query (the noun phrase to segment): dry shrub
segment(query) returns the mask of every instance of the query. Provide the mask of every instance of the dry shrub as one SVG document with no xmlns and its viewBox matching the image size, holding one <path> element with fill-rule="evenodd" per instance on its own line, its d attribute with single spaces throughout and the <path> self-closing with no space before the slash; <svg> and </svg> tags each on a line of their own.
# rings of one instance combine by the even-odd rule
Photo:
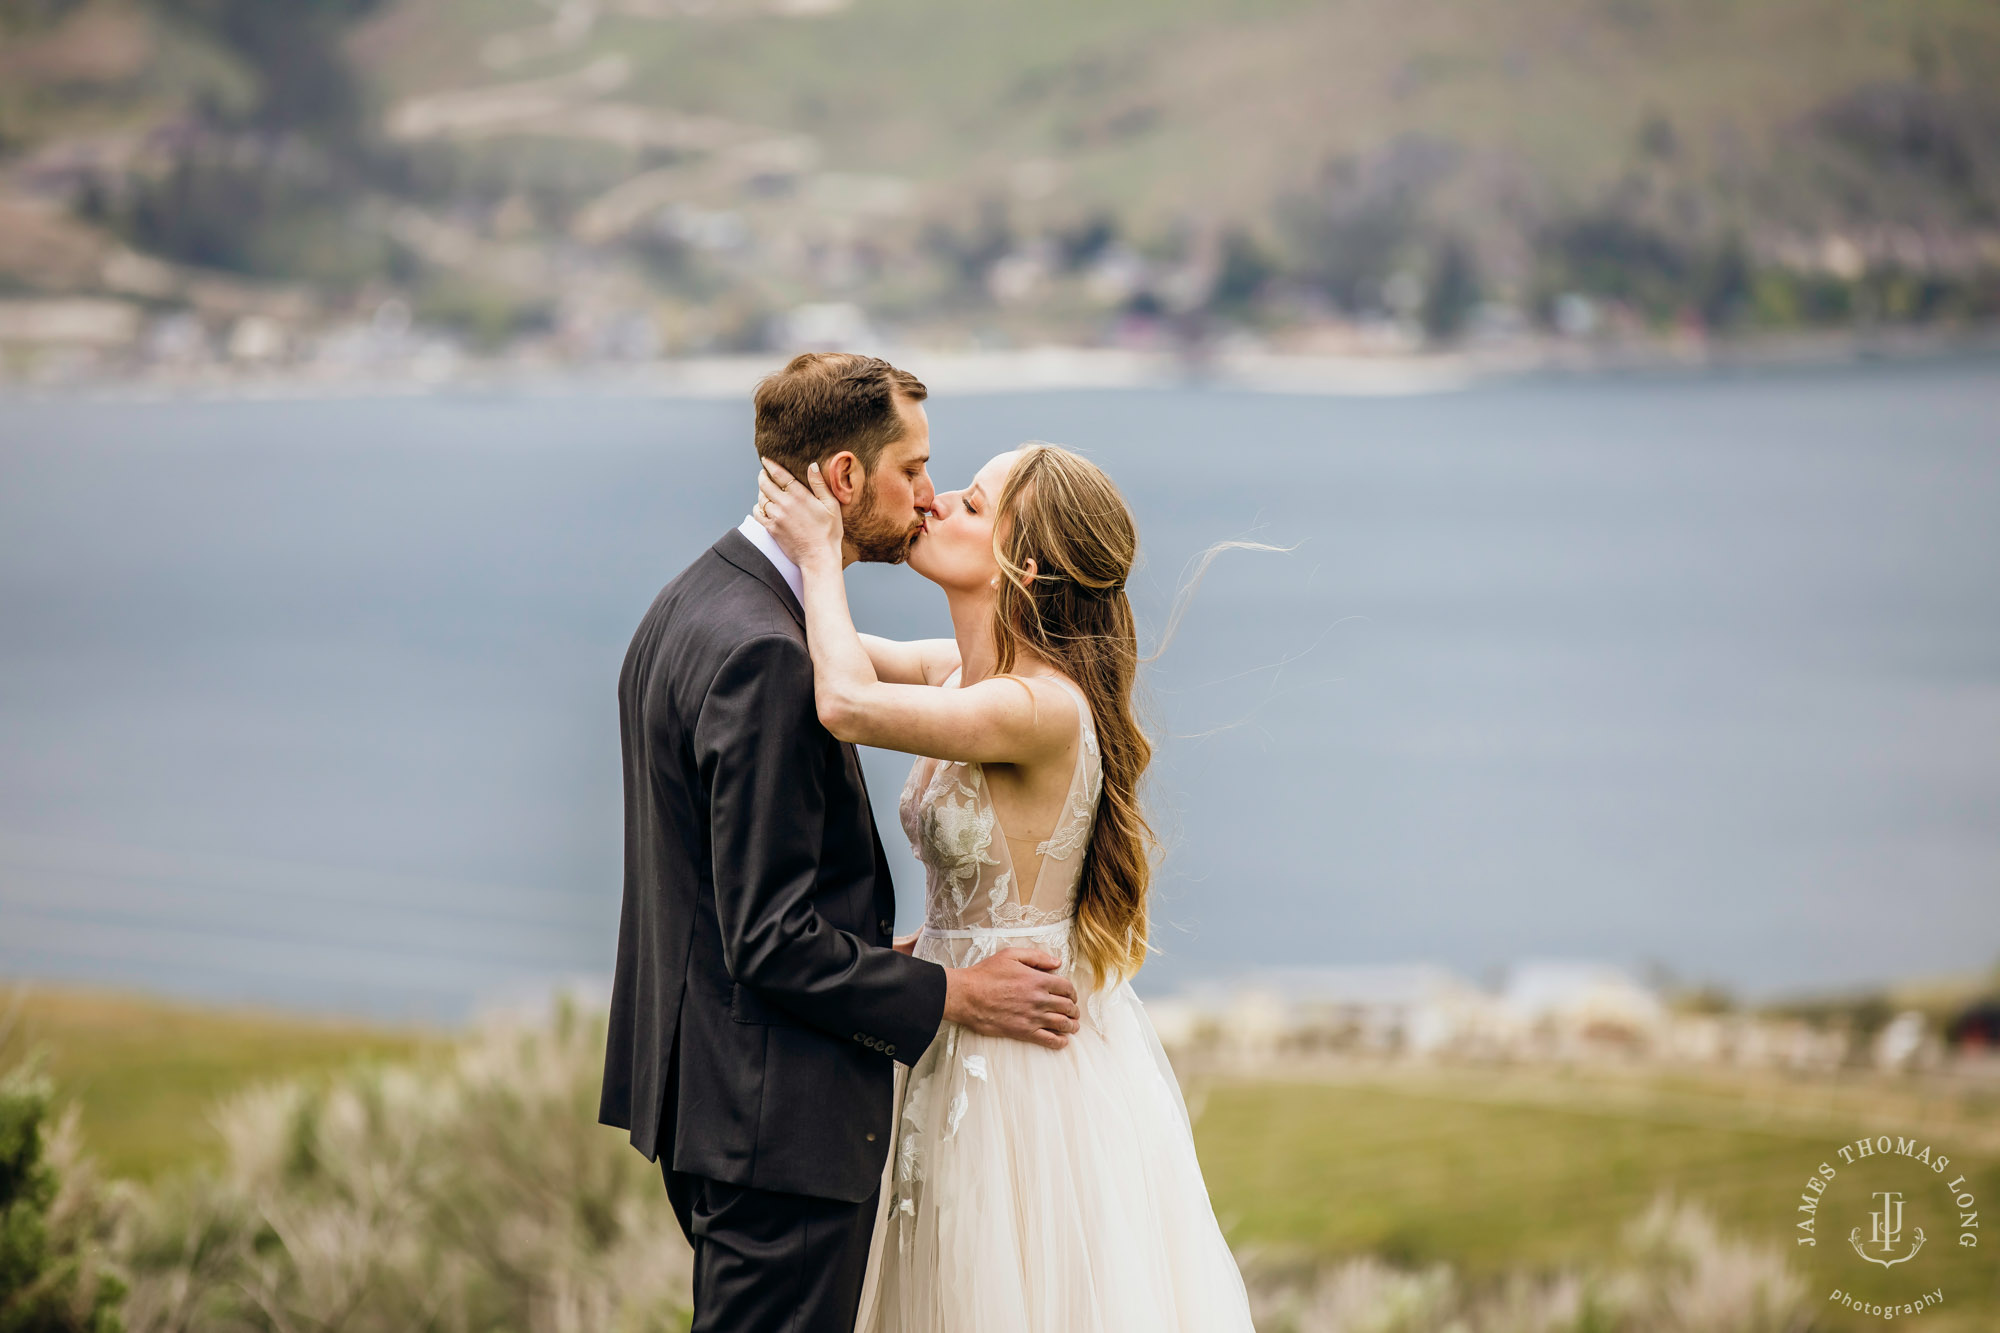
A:
<svg viewBox="0 0 2000 1333">
<path fill-rule="evenodd" d="M 690 1257 L 655 1170 L 630 1150 L 623 1136 L 595 1124 L 603 1029 L 564 1003 L 548 1023 L 488 1023 L 447 1059 L 422 1067 L 359 1070 L 328 1082 L 274 1084 L 233 1098 L 217 1113 L 226 1153 L 221 1169 L 181 1179 L 134 1204 L 122 1246 L 133 1282 L 126 1313 L 132 1333 L 266 1331 L 284 1333 L 519 1330 L 523 1333 L 645 1333 L 686 1328 Z"/>
<path fill-rule="evenodd" d="M 1372 1257 L 1350 1259 L 1302 1276 L 1246 1263 L 1257 1326 L 1266 1333 L 1801 1333 L 1808 1325 L 1804 1282 L 1778 1250 L 1729 1240 L 1702 1209 L 1662 1198 L 1628 1228 L 1621 1254 L 1602 1267 L 1543 1275 L 1514 1274 L 1494 1283 L 1470 1283 L 1442 1265 L 1418 1272 L 1398 1269 Z"/>
<path fill-rule="evenodd" d="M 77 1113 L 72 1106 L 51 1123 L 53 1096 L 49 1083 L 28 1065 L 0 1074 L 0 1333 L 119 1333 L 118 1304 L 125 1291 L 109 1262 L 119 1194 L 105 1187 L 80 1151 Z"/>
<path fill-rule="evenodd" d="M 492 1021 L 447 1055 L 411 1067 L 360 1068 L 330 1080 L 277 1082 L 233 1097 L 216 1112 L 226 1151 L 220 1167 L 176 1178 L 151 1191 L 103 1187 L 76 1152 L 73 1118 L 47 1140 L 61 1189 L 47 1191 L 49 1230 L 78 1261 L 79 1291 L 117 1291 L 106 1255 L 131 1283 L 123 1314 L 132 1333 L 676 1333 L 688 1324 L 689 1256 L 655 1170 L 595 1119 L 604 1026 L 561 1004 L 547 1021 Z M 1244 1255 L 1257 1327 L 1267 1333 L 1801 1333 L 1807 1326 L 1804 1284 L 1779 1251 L 1728 1238 L 1700 1208 L 1662 1199 L 1631 1225 L 1613 1258 L 1588 1268 L 1469 1281 L 1444 1264 L 1413 1272 L 1367 1256 L 1309 1268 Z M 92 1302 L 77 1298 L 78 1327 L 88 1324 Z"/>
</svg>

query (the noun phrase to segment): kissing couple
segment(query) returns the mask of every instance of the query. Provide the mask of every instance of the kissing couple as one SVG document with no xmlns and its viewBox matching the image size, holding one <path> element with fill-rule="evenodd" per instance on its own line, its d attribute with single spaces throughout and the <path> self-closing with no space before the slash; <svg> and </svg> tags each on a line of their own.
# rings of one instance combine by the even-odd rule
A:
<svg viewBox="0 0 2000 1333">
<path fill-rule="evenodd" d="M 1130 980 L 1145 958 L 1152 843 L 1136 793 L 1152 748 L 1133 716 L 1136 634 L 1125 585 L 1138 547 L 1131 511 L 1106 473 L 1071 450 L 1034 443 L 989 459 L 962 490 L 934 491 L 923 383 L 872 356 L 799 355 L 755 391 L 759 497 L 752 513 L 665 587 L 638 626 L 619 679 L 625 802 L 625 884 L 600 1117 L 661 1166 L 668 1195 L 694 1251 L 693 1333 L 1250 1333 L 1246 1290 L 1209 1204 L 1178 1085 Z M 900 643 L 857 633 L 844 592 L 844 566 L 857 560 L 907 565 L 945 592 L 954 638 Z M 859 743 L 917 756 L 899 806 L 904 832 L 927 873 L 923 928 L 895 940 L 893 887 L 855 748 Z"/>
</svg>

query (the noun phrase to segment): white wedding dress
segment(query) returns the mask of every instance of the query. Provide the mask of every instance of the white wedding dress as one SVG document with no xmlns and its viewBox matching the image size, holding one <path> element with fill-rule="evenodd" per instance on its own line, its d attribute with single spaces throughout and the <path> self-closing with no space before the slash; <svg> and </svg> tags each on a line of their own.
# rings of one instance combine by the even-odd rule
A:
<svg viewBox="0 0 2000 1333">
<path fill-rule="evenodd" d="M 1061 816 L 1026 876 L 1017 873 L 978 764 L 919 759 L 901 798 L 901 820 L 927 873 L 926 920 L 915 955 L 953 968 L 971 965 L 1008 946 L 1036 946 L 1060 957 L 1079 991 L 1082 1026 L 1062 1051 L 977 1034 L 946 1022 L 919 1062 L 897 1081 L 899 1110 L 857 1328 L 865 1333 L 1245 1333 L 1253 1329 L 1244 1285 L 1214 1215 L 1195 1153 L 1185 1105 L 1152 1025 L 1128 982 L 1090 994 L 1088 970 L 1074 968 L 1070 929 L 1073 900 L 1102 787 L 1097 739 L 1087 704 L 1078 688 L 1057 678 L 1077 703 L 1081 732 L 1077 764 Z"/>
</svg>

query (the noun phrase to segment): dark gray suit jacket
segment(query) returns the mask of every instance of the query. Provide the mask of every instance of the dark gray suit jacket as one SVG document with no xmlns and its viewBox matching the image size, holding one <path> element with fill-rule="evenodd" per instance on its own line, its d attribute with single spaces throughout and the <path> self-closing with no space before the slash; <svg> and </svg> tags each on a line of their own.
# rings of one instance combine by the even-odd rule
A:
<svg viewBox="0 0 2000 1333">
<path fill-rule="evenodd" d="M 939 1029 L 946 992 L 943 968 L 893 952 L 894 893 L 854 747 L 836 740 L 818 721 L 802 611 L 782 576 L 749 540 L 732 530 L 659 594 L 631 642 L 619 685 L 625 792 L 625 884 L 599 1120 L 630 1131 L 631 1142 L 651 1160 L 666 1154 L 673 1169 L 737 1185 L 858 1202 L 875 1192 L 888 1147 L 893 1059 L 914 1064 Z"/>
</svg>

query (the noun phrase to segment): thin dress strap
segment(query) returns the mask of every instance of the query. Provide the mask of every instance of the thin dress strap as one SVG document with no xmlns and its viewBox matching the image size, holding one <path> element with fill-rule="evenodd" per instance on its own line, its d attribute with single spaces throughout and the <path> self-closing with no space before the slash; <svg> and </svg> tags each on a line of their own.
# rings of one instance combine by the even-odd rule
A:
<svg viewBox="0 0 2000 1333">
<path fill-rule="evenodd" d="M 1049 901 L 1045 893 L 1052 870 L 1059 865 L 1066 882 L 1061 885 L 1061 896 L 1066 902 L 1082 866 L 1074 859 L 1089 838 L 1102 788 L 1099 750 L 1092 715 L 1086 696 L 1076 684 L 1060 676 L 1051 676 L 1077 704 L 1079 724 L 1078 756 L 1061 814 L 1049 837 L 1035 846 L 1038 865 L 1031 901 L 1043 906 Z"/>
<path fill-rule="evenodd" d="M 1077 706 L 1079 721 L 1079 745 L 1077 766 L 1072 779 L 1073 792 L 1077 782 L 1088 782 L 1087 771 L 1090 761 L 1099 755 L 1093 717 L 1087 698 L 1079 687 L 1065 677 L 1051 674 L 1050 678 L 1068 692 Z"/>
</svg>

